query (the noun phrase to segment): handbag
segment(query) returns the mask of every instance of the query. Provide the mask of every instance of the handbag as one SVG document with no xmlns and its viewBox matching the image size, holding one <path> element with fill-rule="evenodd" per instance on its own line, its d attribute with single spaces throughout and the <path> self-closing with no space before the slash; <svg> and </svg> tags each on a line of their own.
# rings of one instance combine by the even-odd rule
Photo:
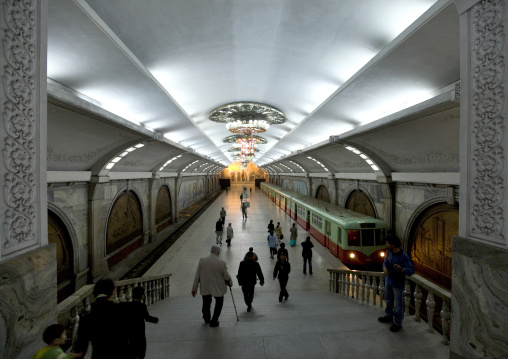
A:
<svg viewBox="0 0 508 359">
<path fill-rule="evenodd" d="M 280 240 L 283 240 L 284 237 L 282 233 L 280 236 Z"/>
</svg>

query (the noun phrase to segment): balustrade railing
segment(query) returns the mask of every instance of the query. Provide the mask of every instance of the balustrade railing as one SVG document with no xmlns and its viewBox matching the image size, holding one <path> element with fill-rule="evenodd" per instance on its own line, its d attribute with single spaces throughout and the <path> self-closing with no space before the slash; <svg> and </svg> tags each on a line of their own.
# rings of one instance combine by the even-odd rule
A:
<svg viewBox="0 0 508 359">
<path fill-rule="evenodd" d="M 132 292 L 133 288 L 140 286 L 145 289 L 145 297 L 143 302 L 148 306 L 169 298 L 170 290 L 170 280 L 171 274 L 166 275 L 143 277 L 117 281 L 115 282 L 116 286 L 116 292 L 115 303 L 132 301 Z M 85 285 L 63 301 L 57 305 L 58 322 L 68 328 L 71 334 L 70 339 L 72 347 L 76 338 L 80 318 L 91 311 L 91 305 L 93 302 L 93 289 L 94 285 Z"/>
<path fill-rule="evenodd" d="M 411 301 L 414 301 L 415 314 L 413 315 L 415 321 L 421 321 L 420 312 L 422 308 L 423 295 L 422 288 L 427 292 L 425 303 L 428 321 L 427 324 L 427 331 L 431 333 L 435 331 L 433 324 L 433 320 L 436 306 L 435 297 L 439 297 L 442 302 L 442 307 L 440 313 L 443 339 L 442 343 L 446 345 L 449 344 L 449 340 L 451 320 L 451 293 L 418 275 L 416 274 L 406 278 L 406 283 L 404 295 L 405 309 L 405 316 L 410 317 L 409 309 Z M 347 297 L 355 299 L 360 304 L 384 307 L 384 299 L 385 277 L 382 272 L 328 269 L 329 275 L 329 290 Z M 412 293 L 411 288 L 415 288 Z"/>
</svg>

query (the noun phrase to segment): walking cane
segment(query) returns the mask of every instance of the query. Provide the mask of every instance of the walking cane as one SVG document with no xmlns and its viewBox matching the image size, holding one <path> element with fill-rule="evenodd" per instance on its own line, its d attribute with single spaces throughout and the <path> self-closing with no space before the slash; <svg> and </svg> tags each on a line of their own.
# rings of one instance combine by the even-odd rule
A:
<svg viewBox="0 0 508 359">
<path fill-rule="evenodd" d="M 236 307 L 234 299 L 232 292 L 232 290 L 230 286 L 230 291 L 234 307 L 236 316 L 237 317 L 237 321 L 239 321 L 239 317 L 238 316 Z"/>
</svg>

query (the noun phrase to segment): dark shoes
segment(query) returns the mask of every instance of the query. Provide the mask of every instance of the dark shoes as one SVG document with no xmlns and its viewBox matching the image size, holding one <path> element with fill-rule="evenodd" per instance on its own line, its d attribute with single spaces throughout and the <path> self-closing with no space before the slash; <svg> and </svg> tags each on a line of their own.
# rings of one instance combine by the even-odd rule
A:
<svg viewBox="0 0 508 359">
<path fill-rule="evenodd" d="M 210 320 L 204 319 L 204 323 L 207 324 L 211 323 L 210 322 Z"/>
<path fill-rule="evenodd" d="M 252 308 L 252 307 L 250 304 L 247 308 L 247 312 L 250 312 Z"/>
<path fill-rule="evenodd" d="M 286 295 L 285 300 L 288 300 L 288 296 L 287 297 Z"/>
<path fill-rule="evenodd" d="M 378 320 L 379 322 L 386 323 L 391 323 L 393 322 L 393 318 L 392 317 L 384 316 L 383 317 L 379 317 Z"/>
<path fill-rule="evenodd" d="M 400 330 L 401 328 L 402 330 L 402 326 L 394 324 L 388 329 L 392 332 L 396 332 Z"/>
<path fill-rule="evenodd" d="M 306 275 L 306 272 L 304 272 L 302 273 Z"/>
<path fill-rule="evenodd" d="M 219 327 L 219 321 L 215 322 L 210 322 L 209 326 L 212 327 Z"/>
</svg>

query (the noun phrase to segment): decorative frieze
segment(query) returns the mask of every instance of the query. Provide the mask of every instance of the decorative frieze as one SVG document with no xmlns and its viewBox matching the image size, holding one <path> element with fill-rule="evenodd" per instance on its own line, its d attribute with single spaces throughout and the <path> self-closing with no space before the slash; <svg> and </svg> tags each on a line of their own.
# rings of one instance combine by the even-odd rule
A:
<svg viewBox="0 0 508 359">
<path fill-rule="evenodd" d="M 505 136 L 504 115 L 505 99 L 503 82 L 505 81 L 505 62 L 503 54 L 505 43 L 505 35 L 503 23 L 505 12 L 505 2 L 501 0 L 481 1 L 472 9 L 471 14 L 470 42 L 472 46 L 471 63 L 471 126 L 473 130 L 470 153 L 472 164 L 472 170 L 470 174 L 471 192 L 469 220 L 471 224 L 469 234 L 486 241 L 504 243 L 505 192 L 505 179 L 506 175 L 505 164 Z"/>
</svg>

